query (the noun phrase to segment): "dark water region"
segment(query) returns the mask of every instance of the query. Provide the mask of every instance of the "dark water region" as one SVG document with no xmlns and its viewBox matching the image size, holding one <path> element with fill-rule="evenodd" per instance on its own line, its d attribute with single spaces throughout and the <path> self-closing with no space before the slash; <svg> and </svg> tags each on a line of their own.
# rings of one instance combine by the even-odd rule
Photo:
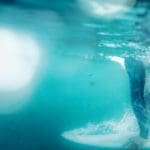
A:
<svg viewBox="0 0 150 150">
<path fill-rule="evenodd" d="M 0 65 L 1 74 L 0 79 L 0 150 L 100 150 L 98 149 L 114 150 L 111 148 L 97 147 L 73 143 L 65 139 L 61 136 L 63 132 L 84 126 L 88 123 L 98 123 L 107 120 L 117 119 L 122 117 L 128 108 L 130 110 L 130 101 L 129 88 L 127 76 L 119 65 L 106 60 L 104 56 L 115 55 L 119 56 L 134 55 L 148 55 L 150 48 L 149 28 L 150 22 L 149 5 L 149 1 L 140 1 L 133 6 L 133 8 L 117 17 L 107 19 L 104 17 L 95 17 L 82 10 L 76 1 L 64 0 L 56 1 L 8 0 L 0 0 L 0 42 L 0 53 L 2 54 L 0 64 L 5 64 L 4 67 Z M 11 75 L 21 74 L 11 79 L 7 78 L 8 74 L 4 72 L 11 69 L 16 71 L 8 72 Z M 34 66 L 38 66 L 31 79 L 29 75 L 31 70 L 34 70 Z M 23 72 L 20 68 L 28 70 L 24 76 Z M 36 41 L 37 45 L 32 41 L 32 37 Z M 25 68 L 28 63 L 31 68 Z M 17 66 L 16 64 L 25 64 L 26 65 Z M 11 43 L 17 41 L 15 46 Z M 16 46 L 19 42 L 23 45 Z M 20 88 L 16 90 L 16 85 Z M 28 47 L 25 45 L 33 45 Z M 22 59 L 26 61 L 22 63 Z M 9 60 L 9 63 L 4 60 Z M 32 52 L 32 49 L 36 50 Z"/>
</svg>

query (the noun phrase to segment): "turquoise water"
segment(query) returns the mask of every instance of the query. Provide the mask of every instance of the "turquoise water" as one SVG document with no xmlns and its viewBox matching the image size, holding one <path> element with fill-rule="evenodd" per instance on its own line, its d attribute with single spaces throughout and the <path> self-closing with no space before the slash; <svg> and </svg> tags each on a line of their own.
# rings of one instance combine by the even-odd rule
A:
<svg viewBox="0 0 150 150">
<path fill-rule="evenodd" d="M 61 3 L 54 9 L 45 9 L 38 7 L 24 7 L 21 5 L 0 5 L 0 38 L 5 37 L 3 42 L 0 43 L 0 51 L 2 55 L 1 59 L 12 61 L 7 69 L 5 63 L 3 68 L 0 66 L 1 71 L 4 72 L 12 68 L 12 72 L 6 72 L 0 82 L 0 134 L 0 149 L 5 150 L 84 150 L 88 150 L 107 149 L 95 146 L 83 145 L 71 142 L 63 138 L 62 134 L 66 131 L 85 127 L 89 124 L 98 124 L 104 121 L 119 120 L 127 113 L 132 113 L 130 101 L 130 92 L 128 80 L 128 76 L 119 64 L 106 59 L 107 56 L 122 56 L 136 55 L 144 56 L 148 55 L 150 49 L 149 44 L 149 24 L 150 26 L 149 13 L 147 13 L 149 3 L 145 3 L 137 5 L 126 13 L 120 15 L 112 19 L 96 18 L 87 15 L 83 12 L 74 4 Z M 7 83 L 6 85 L 7 76 L 14 72 L 14 74 L 19 74 L 13 58 L 18 59 L 17 63 L 21 63 L 20 58 L 26 61 L 21 67 L 35 66 L 31 70 L 35 70 L 31 79 L 26 83 L 26 78 L 30 73 L 30 69 L 26 68 L 25 74 L 17 75 L 9 81 L 13 84 Z M 18 51 L 12 45 L 14 37 L 21 44 Z M 33 38 L 37 46 L 31 44 Z M 18 82 L 19 89 L 15 89 Z M 8 54 L 3 52 L 8 49 Z M 9 49 L 15 49 L 10 53 Z M 1 64 L 8 61 L 0 61 Z M 6 47 L 7 43 L 11 47 Z M 34 53 L 31 49 L 35 49 Z M 22 87 L 22 82 L 25 84 Z M 4 85 L 7 88 L 3 89 Z M 27 50 L 30 52 L 26 54 Z"/>
</svg>

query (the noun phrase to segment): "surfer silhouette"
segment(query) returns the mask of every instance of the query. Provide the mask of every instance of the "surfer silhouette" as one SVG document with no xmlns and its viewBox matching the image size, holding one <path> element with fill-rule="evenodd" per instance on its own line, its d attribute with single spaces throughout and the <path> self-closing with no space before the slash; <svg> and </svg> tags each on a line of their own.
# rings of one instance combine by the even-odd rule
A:
<svg viewBox="0 0 150 150">
<path fill-rule="evenodd" d="M 131 98 L 131 102 L 135 115 L 136 116 L 139 127 L 140 133 L 140 139 L 143 140 L 148 139 L 148 133 L 149 135 L 148 126 L 147 120 L 148 122 L 147 111 L 147 102 L 144 96 L 145 82 L 146 74 L 146 70 L 143 62 L 142 61 L 132 57 L 128 57 L 124 59 L 124 61 L 125 67 L 129 77 L 130 87 Z M 131 145 L 130 146 L 134 144 L 134 147 L 139 147 L 139 144 L 142 144 L 141 141 L 129 141 L 132 143 L 130 143 Z M 139 148 L 134 148 L 137 149 Z"/>
<path fill-rule="evenodd" d="M 131 98 L 132 106 L 138 122 L 140 131 L 140 136 L 145 139 L 149 138 L 148 137 L 147 117 L 147 103 L 145 98 L 144 97 L 145 78 L 145 67 L 142 61 L 136 59 L 132 57 L 127 57 L 129 58 L 125 58 L 125 65 L 129 78 L 130 84 Z"/>
<path fill-rule="evenodd" d="M 109 56 L 108 59 L 112 61 L 114 61 L 118 63 L 125 69 L 127 73 L 129 78 L 130 88 L 131 101 L 132 107 L 136 117 L 138 124 L 140 132 L 139 134 L 140 134 L 138 138 L 128 139 L 130 140 L 126 143 L 125 147 L 127 147 L 130 149 L 135 150 L 139 149 L 134 147 L 138 147 L 147 139 L 148 139 L 149 130 L 148 127 L 148 98 L 146 98 L 145 93 L 146 69 L 145 65 L 142 60 L 138 59 L 134 57 L 128 57 L 124 58 L 116 56 Z"/>
</svg>

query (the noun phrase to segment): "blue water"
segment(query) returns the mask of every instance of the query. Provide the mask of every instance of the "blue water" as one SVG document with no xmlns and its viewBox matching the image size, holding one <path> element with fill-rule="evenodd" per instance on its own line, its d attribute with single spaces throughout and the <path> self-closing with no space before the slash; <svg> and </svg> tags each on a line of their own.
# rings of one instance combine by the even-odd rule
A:
<svg viewBox="0 0 150 150">
<path fill-rule="evenodd" d="M 102 148 L 73 143 L 65 139 L 61 136 L 63 132 L 82 127 L 89 123 L 96 123 L 120 118 L 129 110 L 131 110 L 129 86 L 127 74 L 123 71 L 120 65 L 114 62 L 107 60 L 105 56 L 118 56 L 141 55 L 143 56 L 148 55 L 150 48 L 149 33 L 150 15 L 147 11 L 149 3 L 139 4 L 127 12 L 113 19 L 97 18 L 87 15 L 83 12 L 73 3 L 67 2 L 63 3 L 52 4 L 50 8 L 31 5 L 25 5 L 21 4 L 15 5 L 10 5 L 0 4 L 0 34 L 3 29 L 14 32 L 14 34 L 32 36 L 37 42 L 40 54 L 39 66 L 34 76 L 32 86 L 30 84 L 23 88 L 23 93 L 19 90 L 13 94 L 15 98 L 11 97 L 13 92 L 0 90 L 0 106 L 7 100 L 5 108 L 0 107 L 0 149 L 3 150 L 98 150 Z M 18 99 L 25 102 L 19 105 L 20 101 L 16 103 L 12 103 L 11 106 L 6 105 L 11 102 Z M 18 50 L 21 51 L 22 47 Z M 3 53 L 2 49 L 0 52 Z"/>
</svg>

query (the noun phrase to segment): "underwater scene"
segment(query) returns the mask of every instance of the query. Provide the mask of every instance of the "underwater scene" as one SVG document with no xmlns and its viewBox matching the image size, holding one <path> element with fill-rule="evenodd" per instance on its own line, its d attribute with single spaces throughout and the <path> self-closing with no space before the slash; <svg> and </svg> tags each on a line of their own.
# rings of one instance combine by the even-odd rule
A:
<svg viewBox="0 0 150 150">
<path fill-rule="evenodd" d="M 0 0 L 0 150 L 115 150 L 117 149 L 122 150 L 126 149 L 131 150 L 150 150 L 150 79 L 150 0 L 47 0 Z"/>
</svg>

